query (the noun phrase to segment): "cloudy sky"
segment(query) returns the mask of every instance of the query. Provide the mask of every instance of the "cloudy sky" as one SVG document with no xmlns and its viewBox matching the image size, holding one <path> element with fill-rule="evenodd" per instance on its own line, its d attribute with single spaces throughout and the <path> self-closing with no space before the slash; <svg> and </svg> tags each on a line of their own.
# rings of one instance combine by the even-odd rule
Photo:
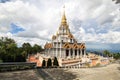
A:
<svg viewBox="0 0 120 80">
<path fill-rule="evenodd" d="M 30 45 L 36 44 L 43 45 L 51 40 L 51 36 L 56 33 L 56 31 L 60 25 L 63 8 L 65 4 L 65 8 L 67 20 L 72 33 L 76 38 L 79 42 L 85 42 L 88 48 L 105 49 L 116 49 L 120 50 L 120 4 L 114 4 L 117 2 L 110 0 L 49 0 L 0 0 L 0 36 L 4 36 L 12 38 L 17 42 L 20 47 L 24 42 L 28 42 L 32 44 Z"/>
</svg>

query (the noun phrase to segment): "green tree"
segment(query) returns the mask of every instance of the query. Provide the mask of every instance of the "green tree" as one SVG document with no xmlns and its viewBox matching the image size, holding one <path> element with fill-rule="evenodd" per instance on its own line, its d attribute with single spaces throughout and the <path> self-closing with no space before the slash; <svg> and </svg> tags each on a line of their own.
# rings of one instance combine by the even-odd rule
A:
<svg viewBox="0 0 120 80">
<path fill-rule="evenodd" d="M 103 53 L 108 57 L 112 56 L 111 55 L 109 51 L 108 50 L 104 50 L 105 51 Z"/>
<path fill-rule="evenodd" d="M 52 62 L 50 58 L 49 58 L 47 62 L 47 67 L 51 67 L 52 66 Z"/>
<path fill-rule="evenodd" d="M 30 44 L 31 43 L 23 43 L 22 47 L 25 52 L 26 50 L 27 54 L 27 55 L 32 53 L 32 48 Z"/>
<path fill-rule="evenodd" d="M 42 47 L 36 44 L 33 46 L 33 53 L 41 52 L 42 51 Z"/>
<path fill-rule="evenodd" d="M 3 62 L 0 58 L 0 63 L 2 63 Z"/>
<path fill-rule="evenodd" d="M 42 67 L 45 67 L 46 65 L 46 61 L 44 59 L 42 62 Z"/>
<path fill-rule="evenodd" d="M 55 56 L 53 63 L 54 66 L 59 66 L 57 58 Z"/>
<path fill-rule="evenodd" d="M 31 43 L 25 43 L 21 46 L 23 47 L 18 47 L 15 41 L 14 40 L 14 39 L 9 38 L 5 37 L 1 37 L 0 40 L 0 60 L 2 60 L 2 62 L 25 62 L 28 55 L 29 54 L 33 53 L 34 52 L 40 52 L 42 49 L 42 47 L 36 44 L 32 47 L 30 44 Z"/>
<path fill-rule="evenodd" d="M 25 61 L 25 58 L 27 58 L 22 56 L 22 51 L 24 51 L 20 48 L 18 48 L 16 43 L 13 39 L 5 37 L 1 37 L 0 40 L 0 57 L 3 62 L 14 62 Z"/>
<path fill-rule="evenodd" d="M 14 62 L 16 57 L 16 55 L 17 45 L 13 39 L 5 37 L 1 37 L 3 38 L 0 38 L 0 45 L 1 43 L 0 48 L 0 57 L 3 61 L 4 62 Z"/>
<path fill-rule="evenodd" d="M 117 60 L 118 59 L 120 59 L 120 53 L 114 53 L 113 56 L 113 58 Z"/>
</svg>

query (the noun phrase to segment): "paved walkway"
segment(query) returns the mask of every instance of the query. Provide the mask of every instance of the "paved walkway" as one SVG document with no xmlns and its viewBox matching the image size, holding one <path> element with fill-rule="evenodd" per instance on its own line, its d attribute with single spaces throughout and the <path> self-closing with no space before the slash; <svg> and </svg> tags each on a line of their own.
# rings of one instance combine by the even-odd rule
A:
<svg viewBox="0 0 120 80">
<path fill-rule="evenodd" d="M 18 71 L 8 72 L 4 72 L 0 73 L 0 80 L 120 80 L 120 64 L 119 62 L 117 63 L 112 64 L 105 66 L 107 67 L 91 68 L 75 68 L 77 69 L 73 68 L 75 69 L 71 68 L 53 68 L 45 69 L 29 70 Z"/>
<path fill-rule="evenodd" d="M 107 67 L 92 68 L 88 68 L 84 69 L 85 68 L 81 69 L 72 69 L 70 70 L 69 68 L 68 72 L 70 72 L 76 75 L 78 77 L 75 79 L 80 80 L 120 80 L 120 69 L 119 71 L 120 64 L 111 64 L 109 65 L 105 66 Z"/>
<path fill-rule="evenodd" d="M 0 80 L 43 80 L 42 77 L 37 75 L 35 70 L 24 70 L 20 71 L 16 71 L 8 72 L 4 72 L 0 73 Z"/>
<path fill-rule="evenodd" d="M 116 63 L 112 64 L 102 67 L 94 68 L 56 68 L 46 69 L 42 69 L 42 71 L 44 71 L 49 77 L 47 78 L 51 77 L 52 79 L 49 80 L 120 80 L 120 64 Z M 44 79 L 47 80 L 49 79 Z"/>
</svg>

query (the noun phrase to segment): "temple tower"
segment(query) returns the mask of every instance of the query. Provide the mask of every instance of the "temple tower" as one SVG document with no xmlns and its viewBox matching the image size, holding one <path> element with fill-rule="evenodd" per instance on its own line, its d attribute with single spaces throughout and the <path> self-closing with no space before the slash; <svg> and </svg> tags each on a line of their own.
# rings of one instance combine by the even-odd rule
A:
<svg viewBox="0 0 120 80">
<path fill-rule="evenodd" d="M 56 35 L 53 35 L 52 38 L 52 42 L 48 43 L 46 43 L 44 47 L 46 52 L 45 53 L 45 54 L 50 56 L 53 57 L 57 57 L 65 59 L 74 58 L 78 58 L 85 57 L 86 53 L 85 48 L 86 50 L 85 43 L 78 43 L 77 41 L 70 31 L 69 26 L 67 23 L 67 19 L 65 14 L 65 10 L 64 8 L 63 14 L 62 16 L 60 25 L 57 32 L 56 31 Z"/>
</svg>

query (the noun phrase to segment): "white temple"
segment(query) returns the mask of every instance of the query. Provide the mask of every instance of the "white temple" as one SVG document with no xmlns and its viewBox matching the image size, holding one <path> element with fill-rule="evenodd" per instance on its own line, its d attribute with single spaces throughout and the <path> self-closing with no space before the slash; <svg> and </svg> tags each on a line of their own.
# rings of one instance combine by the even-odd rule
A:
<svg viewBox="0 0 120 80">
<path fill-rule="evenodd" d="M 52 37 L 52 41 L 50 43 L 46 43 L 44 47 L 45 49 L 45 54 L 50 56 L 52 57 L 56 57 L 64 59 L 68 59 L 75 58 L 73 59 L 85 57 L 86 53 L 86 50 L 85 43 L 78 43 L 77 41 L 70 31 L 69 26 L 67 23 L 66 15 L 65 14 L 65 10 L 64 10 L 61 21 L 61 23 L 55 36 L 54 34 Z"/>
</svg>

